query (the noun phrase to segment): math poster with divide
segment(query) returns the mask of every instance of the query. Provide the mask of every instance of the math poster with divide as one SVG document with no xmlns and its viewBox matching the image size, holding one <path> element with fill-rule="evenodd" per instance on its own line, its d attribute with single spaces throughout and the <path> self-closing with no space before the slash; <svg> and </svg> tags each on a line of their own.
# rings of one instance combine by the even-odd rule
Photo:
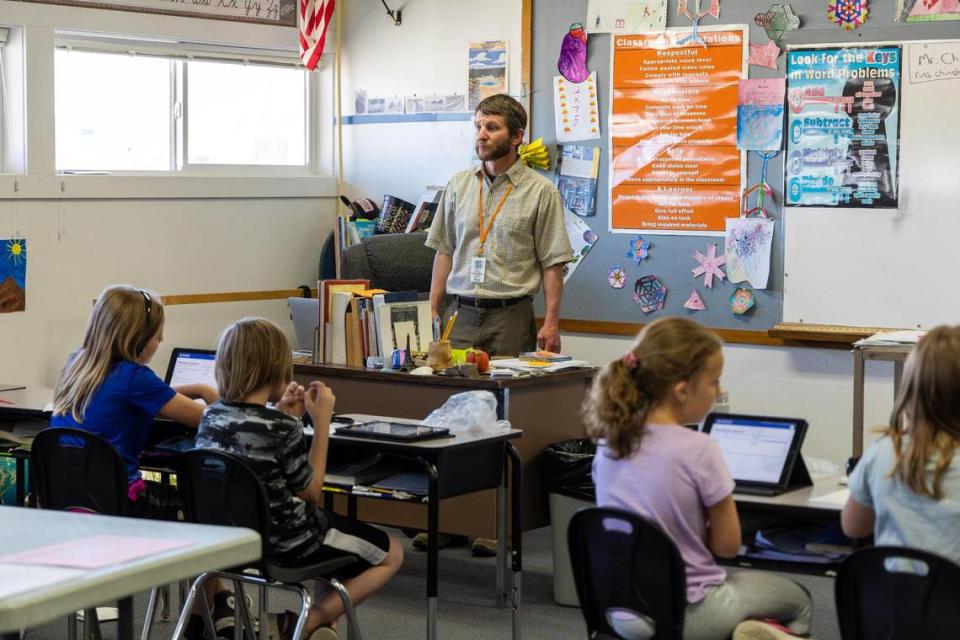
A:
<svg viewBox="0 0 960 640">
<path fill-rule="evenodd" d="M 859 48 L 835 48 L 790 50 L 787 54 L 787 156 L 785 162 L 786 205 L 849 208 L 896 208 L 898 204 L 898 167 L 901 71 L 902 51 L 898 45 Z"/>
<path fill-rule="evenodd" d="M 743 159 L 737 145 L 738 82 L 746 76 L 745 60 L 746 36 L 744 28 L 699 29 L 706 47 L 690 40 L 691 30 L 673 30 L 657 33 L 613 36 L 610 136 L 610 231 L 616 233 L 691 235 L 725 235 L 726 219 L 739 217 Z"/>
</svg>

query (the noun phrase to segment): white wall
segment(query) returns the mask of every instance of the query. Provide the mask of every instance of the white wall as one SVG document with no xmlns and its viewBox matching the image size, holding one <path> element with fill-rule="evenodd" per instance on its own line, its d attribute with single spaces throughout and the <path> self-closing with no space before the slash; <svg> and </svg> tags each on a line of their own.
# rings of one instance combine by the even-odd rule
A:
<svg viewBox="0 0 960 640">
<path fill-rule="evenodd" d="M 118 282 L 132 283 L 165 294 L 181 294 L 286 289 L 315 282 L 320 248 L 333 224 L 335 181 L 330 177 L 264 178 L 74 176 L 60 180 L 53 170 L 52 39 L 55 28 L 177 38 L 276 49 L 296 48 L 296 29 L 19 2 L 0 1 L 0 23 L 21 28 L 25 54 L 19 64 L 26 69 L 26 87 L 15 99 L 25 102 L 29 133 L 25 141 L 26 175 L 0 175 L 0 239 L 17 233 L 28 240 L 27 309 L 22 313 L 0 314 L 0 382 L 52 386 L 69 352 L 79 344 L 93 299 L 107 285 Z M 162 373 L 172 346 L 213 346 L 220 330 L 230 321 L 246 315 L 266 315 L 291 332 L 284 301 L 168 306 L 165 341 L 152 366 Z M 317 112 L 329 122 L 329 104 Z"/>
</svg>

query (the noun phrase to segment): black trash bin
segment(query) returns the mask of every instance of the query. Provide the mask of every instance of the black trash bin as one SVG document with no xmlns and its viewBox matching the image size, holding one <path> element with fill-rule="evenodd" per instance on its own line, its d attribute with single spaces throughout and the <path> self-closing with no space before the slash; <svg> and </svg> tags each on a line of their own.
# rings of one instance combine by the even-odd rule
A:
<svg viewBox="0 0 960 640">
<path fill-rule="evenodd" d="M 569 606 L 579 606 L 568 550 L 567 531 L 571 518 L 579 509 L 595 505 L 595 487 L 591 475 L 596 446 L 591 440 L 577 439 L 553 443 L 543 450 L 542 470 L 544 483 L 547 489 L 552 530 L 554 599 L 557 604 Z"/>
</svg>

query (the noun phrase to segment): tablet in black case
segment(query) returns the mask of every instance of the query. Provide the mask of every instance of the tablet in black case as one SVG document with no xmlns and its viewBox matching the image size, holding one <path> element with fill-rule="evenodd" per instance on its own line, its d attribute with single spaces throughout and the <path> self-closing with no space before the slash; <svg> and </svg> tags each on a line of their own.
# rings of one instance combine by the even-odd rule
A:
<svg viewBox="0 0 960 640">
<path fill-rule="evenodd" d="M 381 421 L 376 421 L 337 427 L 334 434 L 346 436 L 379 439 L 404 441 L 411 442 L 450 436 L 449 429 L 437 427 Z"/>
</svg>

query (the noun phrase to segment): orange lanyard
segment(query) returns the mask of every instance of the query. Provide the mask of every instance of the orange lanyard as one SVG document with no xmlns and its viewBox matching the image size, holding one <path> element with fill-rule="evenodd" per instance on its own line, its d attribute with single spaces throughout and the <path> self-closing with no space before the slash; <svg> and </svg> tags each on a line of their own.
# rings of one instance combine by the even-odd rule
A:
<svg viewBox="0 0 960 640">
<path fill-rule="evenodd" d="M 477 212 L 478 212 L 479 245 L 478 256 L 482 256 L 484 252 L 484 246 L 486 238 L 491 228 L 505 201 L 512 190 L 512 184 L 508 184 L 504 193 L 487 223 L 485 227 L 483 224 L 483 215 L 484 211 L 482 191 L 483 183 L 483 179 L 482 175 L 478 175 L 478 179 L 480 183 L 479 187 Z"/>
</svg>

